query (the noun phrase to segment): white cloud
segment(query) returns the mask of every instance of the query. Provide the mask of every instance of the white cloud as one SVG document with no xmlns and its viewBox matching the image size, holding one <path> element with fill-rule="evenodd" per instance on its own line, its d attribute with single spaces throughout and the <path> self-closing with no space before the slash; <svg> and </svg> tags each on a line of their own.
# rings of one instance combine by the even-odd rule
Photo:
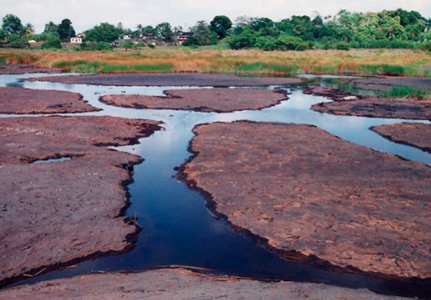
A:
<svg viewBox="0 0 431 300">
<path fill-rule="evenodd" d="M 176 0 L 161 0 L 157 1 L 141 0 L 78 0 L 70 1 L 48 0 L 0 0 L 0 18 L 10 12 L 20 17 L 23 23 L 32 23 L 38 32 L 42 31 L 45 24 L 51 21 L 58 23 L 65 18 L 69 18 L 78 32 L 88 29 L 101 22 L 108 22 L 114 24 L 122 22 L 125 27 L 135 28 L 137 24 L 148 25 L 153 25 L 166 21 L 174 25 L 180 25 L 184 27 L 192 26 L 199 20 L 210 21 L 215 15 L 227 15 L 233 20 L 239 16 L 268 17 L 274 20 L 279 20 L 297 14 L 311 15 L 316 11 L 324 15 L 333 15 L 341 9 L 347 9 L 353 11 L 379 11 L 385 9 L 393 9 L 402 8 L 408 10 L 417 10 L 426 17 L 431 17 L 431 0 L 425 0 L 386 0 L 378 1 L 372 0 L 352 1 L 330 0 L 323 1 L 319 0 L 227 0 Z"/>
</svg>

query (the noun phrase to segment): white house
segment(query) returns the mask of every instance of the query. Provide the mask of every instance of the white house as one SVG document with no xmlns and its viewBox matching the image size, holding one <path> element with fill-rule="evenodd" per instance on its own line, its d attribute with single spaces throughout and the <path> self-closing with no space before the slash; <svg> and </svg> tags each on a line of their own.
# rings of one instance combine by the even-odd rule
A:
<svg viewBox="0 0 431 300">
<path fill-rule="evenodd" d="M 79 44 L 83 43 L 82 42 L 82 38 L 80 37 L 73 37 L 70 39 L 70 43 Z"/>
</svg>

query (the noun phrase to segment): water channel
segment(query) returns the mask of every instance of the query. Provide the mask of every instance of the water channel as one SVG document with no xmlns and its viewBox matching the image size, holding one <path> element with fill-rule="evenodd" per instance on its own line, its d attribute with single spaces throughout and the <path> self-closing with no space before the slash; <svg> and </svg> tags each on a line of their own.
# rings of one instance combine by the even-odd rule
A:
<svg viewBox="0 0 431 300">
<path fill-rule="evenodd" d="M 407 122 L 430 122 L 408 120 L 337 116 L 315 112 L 310 109 L 312 104 L 330 101 L 321 97 L 303 94 L 300 86 L 273 86 L 260 88 L 281 88 L 290 91 L 289 99 L 276 106 L 256 111 L 244 111 L 229 113 L 210 113 L 168 110 L 143 110 L 120 108 L 106 105 L 98 101 L 100 96 L 113 94 L 163 95 L 163 90 L 194 87 L 132 87 L 100 86 L 24 81 L 36 74 L 27 75 L 1 75 L 0 86 L 18 86 L 33 89 L 61 90 L 80 93 L 93 106 L 104 109 L 99 112 L 77 114 L 73 115 L 107 115 L 126 118 L 138 118 L 164 121 L 163 130 L 157 132 L 148 138 L 141 139 L 140 144 L 117 148 L 143 157 L 145 161 L 134 168 L 134 181 L 129 187 L 131 205 L 125 214 L 132 217 L 137 216 L 139 224 L 143 227 L 133 250 L 122 255 L 102 257 L 82 262 L 73 267 L 50 272 L 15 284 L 23 284 L 102 271 L 136 271 L 173 266 L 186 266 L 210 269 L 211 272 L 255 278 L 265 280 L 281 280 L 325 283 L 340 286 L 355 288 L 367 288 L 378 293 L 425 297 L 431 295 L 431 284 L 413 280 L 399 281 L 384 279 L 363 275 L 338 273 L 311 265 L 281 259 L 270 249 L 257 245 L 253 239 L 239 232 L 235 232 L 226 220 L 216 218 L 206 209 L 204 196 L 174 178 L 175 169 L 190 158 L 191 154 L 187 149 L 193 136 L 192 129 L 199 124 L 220 121 L 227 122 L 242 120 L 277 122 L 315 125 L 345 140 L 383 152 L 431 165 L 431 154 L 409 146 L 394 143 L 369 130 L 370 126 Z M 324 78 L 315 78 L 319 84 L 327 84 Z M 14 115 L 0 115 L 0 117 L 10 117 Z"/>
</svg>

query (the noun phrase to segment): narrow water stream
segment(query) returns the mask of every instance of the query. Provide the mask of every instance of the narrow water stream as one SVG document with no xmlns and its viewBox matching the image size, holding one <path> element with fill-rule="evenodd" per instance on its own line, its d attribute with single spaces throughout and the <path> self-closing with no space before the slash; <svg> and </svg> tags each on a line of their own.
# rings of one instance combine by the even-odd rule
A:
<svg viewBox="0 0 431 300">
<path fill-rule="evenodd" d="M 372 148 L 378 151 L 395 154 L 410 160 L 414 160 L 431 165 L 431 155 L 416 148 L 391 142 L 371 131 L 368 127 L 386 124 L 415 121 L 407 120 L 336 116 L 315 112 L 310 109 L 311 105 L 329 100 L 324 98 L 303 94 L 299 87 L 281 87 L 290 90 L 289 100 L 276 106 L 258 111 L 245 111 L 230 113 L 209 113 L 167 110 L 142 110 L 119 108 L 106 105 L 98 101 L 98 97 L 109 94 L 131 94 L 162 95 L 164 90 L 180 87 L 127 87 L 72 85 L 68 84 L 20 81 L 30 75 L 11 76 L 0 77 L 0 86 L 21 86 L 26 88 L 62 90 L 81 93 L 92 106 L 103 108 L 102 112 L 79 114 L 80 115 L 108 115 L 126 118 L 143 118 L 163 121 L 165 130 L 157 132 L 148 138 L 141 139 L 140 144 L 117 148 L 142 156 L 146 161 L 135 167 L 134 182 L 129 187 L 131 205 L 127 211 L 127 215 L 132 217 L 137 216 L 139 224 L 144 228 L 139 235 L 136 247 L 130 252 L 117 256 L 103 257 L 83 262 L 72 268 L 52 272 L 17 283 L 21 284 L 94 272 L 120 270 L 131 271 L 152 269 L 166 266 L 179 265 L 208 268 L 220 273 L 269 280 L 282 280 L 327 283 L 335 285 L 356 288 L 366 288 L 381 293 L 425 297 L 431 295 L 431 285 L 423 282 L 386 280 L 362 275 L 336 273 L 310 265 L 281 259 L 268 249 L 258 245 L 251 239 L 233 230 L 226 220 L 216 220 L 206 208 L 204 197 L 174 178 L 174 168 L 184 163 L 192 154 L 186 150 L 193 136 L 192 129 L 199 124 L 220 121 L 251 120 L 315 125 L 345 140 Z M 9 117 L 12 115 L 0 115 L 0 117 Z"/>
</svg>

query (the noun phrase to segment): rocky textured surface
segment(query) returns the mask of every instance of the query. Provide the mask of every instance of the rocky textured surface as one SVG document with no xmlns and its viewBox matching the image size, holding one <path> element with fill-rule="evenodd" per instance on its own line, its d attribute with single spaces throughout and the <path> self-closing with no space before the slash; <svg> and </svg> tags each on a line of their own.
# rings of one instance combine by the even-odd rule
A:
<svg viewBox="0 0 431 300">
<path fill-rule="evenodd" d="M 33 66 L 35 65 L 27 64 L 9 64 L 1 63 L 0 66 L 0 74 L 6 75 L 13 74 L 17 74 L 38 73 L 61 73 L 61 69 L 49 68 L 40 68 Z"/>
<path fill-rule="evenodd" d="M 253 77 L 241 77 L 225 75 L 207 74 L 107 74 L 105 75 L 94 75 L 72 76 L 54 76 L 39 78 L 32 78 L 33 81 L 47 81 L 80 84 L 103 85 L 130 86 L 220 86 L 247 86 L 268 85 L 285 84 L 300 83 L 302 80 L 298 78 L 275 78 Z"/>
<path fill-rule="evenodd" d="M 431 152 L 431 124 L 407 123 L 403 123 L 401 124 L 394 124 L 372 127 L 371 129 L 376 132 L 385 137 L 397 143 L 405 144 L 416 147 L 428 152 Z"/>
<path fill-rule="evenodd" d="M 100 101 L 110 105 L 132 108 L 145 109 L 166 109 L 189 110 L 212 112 L 229 112 L 241 110 L 253 110 L 260 109 L 278 104 L 283 100 L 288 100 L 285 92 L 280 90 L 252 89 L 237 89 L 216 88 L 212 89 L 169 90 L 164 92 L 167 97 L 161 97 L 138 95 L 110 95 L 101 97 Z"/>
<path fill-rule="evenodd" d="M 381 76 L 377 78 L 354 79 L 353 81 L 356 87 L 364 90 L 377 91 L 388 91 L 394 86 L 401 86 L 412 87 L 422 89 L 427 89 L 431 90 L 431 78 L 427 77 L 420 77 L 392 76 Z"/>
<path fill-rule="evenodd" d="M 316 111 L 338 115 L 358 116 L 384 118 L 410 119 L 425 120 L 431 120 L 431 102 L 420 101 L 416 101 L 409 99 L 403 99 L 387 98 L 364 96 L 358 96 L 343 92 L 335 89 L 322 87 L 310 87 L 305 90 L 304 93 L 320 96 L 325 96 L 335 101 L 333 102 L 321 103 L 313 105 L 312 109 Z"/>
<path fill-rule="evenodd" d="M 159 128 L 156 121 L 132 120 L 110 117 L 28 117 L 26 118 L 0 118 L 0 221 L 0 284 L 6 284 L 24 273 L 32 275 L 50 268 L 55 265 L 98 253 L 124 250 L 128 244 L 127 236 L 134 233 L 136 228 L 125 223 L 124 218 L 120 216 L 128 201 L 125 186 L 131 179 L 131 172 L 133 165 L 141 161 L 141 157 L 105 148 L 109 145 L 125 145 L 136 142 L 138 137 L 146 137 Z M 48 159 L 69 158 L 65 161 Z"/>
<path fill-rule="evenodd" d="M 13 114 L 31 114 L 42 113 L 46 114 L 53 113 L 74 113 L 95 111 L 99 111 L 100 109 L 93 107 L 82 100 L 82 96 L 77 93 L 63 91 L 45 90 L 37 90 L 14 87 L 0 87 L 0 113 Z"/>
<path fill-rule="evenodd" d="M 354 290 L 320 284 L 285 282 L 270 283 L 225 276 L 215 276 L 199 274 L 184 270 L 157 270 L 138 273 L 122 274 L 118 273 L 87 275 L 66 279 L 54 280 L 0 291 L 0 299 L 28 299 L 35 300 L 56 299 L 102 299 L 106 300 L 113 299 L 152 299 L 156 300 L 187 299 L 267 299 L 271 300 L 286 299 L 329 299 L 333 300 L 356 299 L 372 300 L 395 299 L 406 299 L 397 297 L 379 295 L 364 289 Z"/>
<path fill-rule="evenodd" d="M 226 216 L 231 223 L 267 240 L 268 244 L 290 257 L 298 256 L 318 263 L 327 262 L 346 271 L 371 273 L 380 276 L 431 278 L 431 272 L 431 226 L 429 210 L 431 198 L 431 168 L 419 163 L 406 161 L 396 156 L 381 153 L 344 141 L 314 126 L 270 123 L 237 122 L 202 125 L 195 127 L 196 137 L 192 140 L 191 148 L 197 155 L 183 167 L 182 173 L 189 185 L 201 188 L 211 195 L 215 211 Z"/>
</svg>

